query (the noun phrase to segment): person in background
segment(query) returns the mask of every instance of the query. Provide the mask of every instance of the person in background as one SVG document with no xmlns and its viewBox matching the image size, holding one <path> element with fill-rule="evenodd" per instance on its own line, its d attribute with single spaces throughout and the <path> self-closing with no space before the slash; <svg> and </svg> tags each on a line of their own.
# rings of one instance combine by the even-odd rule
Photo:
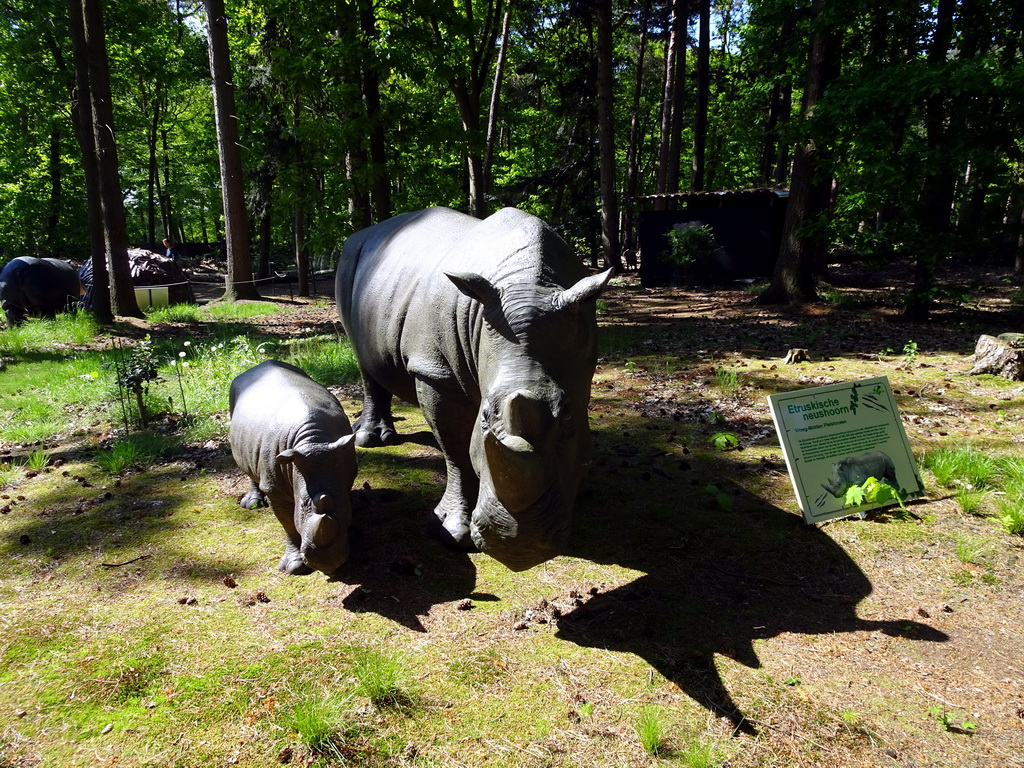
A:
<svg viewBox="0 0 1024 768">
<path fill-rule="evenodd" d="M 170 259 L 171 259 L 177 263 L 177 254 L 170 239 L 165 237 L 163 240 L 163 244 L 165 248 L 165 256 Z"/>
</svg>

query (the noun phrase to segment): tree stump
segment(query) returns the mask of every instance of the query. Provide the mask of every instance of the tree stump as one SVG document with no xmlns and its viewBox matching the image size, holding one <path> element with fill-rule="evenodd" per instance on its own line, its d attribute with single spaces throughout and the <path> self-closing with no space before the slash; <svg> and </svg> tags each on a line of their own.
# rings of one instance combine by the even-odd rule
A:
<svg viewBox="0 0 1024 768">
<path fill-rule="evenodd" d="M 999 375 L 1011 380 L 1018 381 L 1024 380 L 1024 334 L 1008 333 L 997 336 L 983 335 L 978 338 L 974 355 L 974 364 L 969 373 L 973 375 L 989 373 Z"/>
<path fill-rule="evenodd" d="M 803 348 L 791 348 L 782 362 L 785 364 L 793 364 L 801 362 L 810 361 L 810 358 L 807 350 Z"/>
</svg>

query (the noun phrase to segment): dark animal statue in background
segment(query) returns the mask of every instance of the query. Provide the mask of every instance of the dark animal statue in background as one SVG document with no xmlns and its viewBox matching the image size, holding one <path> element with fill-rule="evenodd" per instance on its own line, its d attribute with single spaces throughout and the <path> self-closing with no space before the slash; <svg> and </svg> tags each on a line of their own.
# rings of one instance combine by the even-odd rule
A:
<svg viewBox="0 0 1024 768">
<path fill-rule="evenodd" d="M 420 406 L 446 459 L 447 487 L 435 511 L 447 537 L 464 549 L 479 548 L 513 570 L 524 570 L 560 554 L 567 541 L 575 495 L 591 456 L 587 408 L 596 360 L 596 298 L 604 288 L 612 271 L 590 276 L 562 239 L 540 219 L 508 207 L 482 221 L 448 209 L 434 208 L 398 216 L 356 233 L 346 241 L 337 271 L 336 294 L 339 315 L 355 350 L 364 385 L 363 411 L 355 426 L 357 445 L 368 446 L 398 443 L 391 414 L 392 395 Z"/>
<path fill-rule="evenodd" d="M 0 304 L 5 314 L 8 325 L 19 325 L 30 315 L 52 317 L 76 304 L 83 292 L 82 286 L 76 270 L 66 262 L 52 258 L 18 257 L 9 262 L 0 273 Z"/>
<path fill-rule="evenodd" d="M 356 474 L 356 460 L 350 424 L 335 396 L 295 366 L 270 359 L 238 375 L 230 385 L 230 442 L 235 463 L 249 476 L 252 486 L 239 503 L 248 510 L 268 503 L 286 532 L 286 550 L 277 568 L 293 575 L 308 574 L 314 569 L 330 574 L 346 561 L 349 553 L 348 530 L 351 520 L 350 490 Z"/>
<path fill-rule="evenodd" d="M 879 451 L 870 451 L 857 456 L 840 459 L 832 464 L 832 474 L 827 483 L 820 483 L 823 488 L 836 498 L 844 497 L 848 489 L 855 485 L 863 485 L 870 476 L 899 490 L 894 463 L 886 453 Z"/>
</svg>

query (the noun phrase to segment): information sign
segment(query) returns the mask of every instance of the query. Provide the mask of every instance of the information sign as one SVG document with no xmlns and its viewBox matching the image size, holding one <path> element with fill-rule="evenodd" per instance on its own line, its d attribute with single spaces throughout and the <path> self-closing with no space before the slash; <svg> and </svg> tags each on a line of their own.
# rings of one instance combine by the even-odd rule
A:
<svg viewBox="0 0 1024 768">
<path fill-rule="evenodd" d="M 923 486 L 887 377 L 875 377 L 857 381 L 823 386 L 772 395 L 768 400 L 801 511 L 807 524 L 865 511 L 883 505 L 877 502 L 846 506 L 847 492 L 852 486 L 862 485 L 871 477 L 899 491 L 905 499 L 923 494 Z"/>
</svg>

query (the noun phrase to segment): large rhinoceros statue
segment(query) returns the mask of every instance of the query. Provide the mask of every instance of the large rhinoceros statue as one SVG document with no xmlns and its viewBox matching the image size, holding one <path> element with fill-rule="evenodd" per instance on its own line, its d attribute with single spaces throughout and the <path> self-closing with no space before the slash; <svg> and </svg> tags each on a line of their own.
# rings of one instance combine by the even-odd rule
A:
<svg viewBox="0 0 1024 768">
<path fill-rule="evenodd" d="M 596 361 L 596 298 L 605 287 L 612 270 L 590 276 L 563 240 L 541 220 L 517 209 L 503 209 L 483 221 L 442 207 L 399 215 L 355 234 L 347 240 L 337 270 L 336 296 L 339 315 L 354 348 L 364 385 L 363 413 L 354 426 L 357 446 L 399 443 L 391 415 L 392 395 L 420 406 L 446 459 L 447 487 L 434 512 L 454 544 L 467 549 L 477 547 L 513 570 L 524 570 L 558 555 L 566 545 L 575 495 L 591 456 L 587 409 Z"/>
<path fill-rule="evenodd" d="M 8 325 L 19 325 L 30 315 L 50 317 L 75 305 L 84 291 L 76 270 L 66 262 L 51 258 L 15 257 L 0 270 L 0 306 L 5 314 Z"/>
</svg>

